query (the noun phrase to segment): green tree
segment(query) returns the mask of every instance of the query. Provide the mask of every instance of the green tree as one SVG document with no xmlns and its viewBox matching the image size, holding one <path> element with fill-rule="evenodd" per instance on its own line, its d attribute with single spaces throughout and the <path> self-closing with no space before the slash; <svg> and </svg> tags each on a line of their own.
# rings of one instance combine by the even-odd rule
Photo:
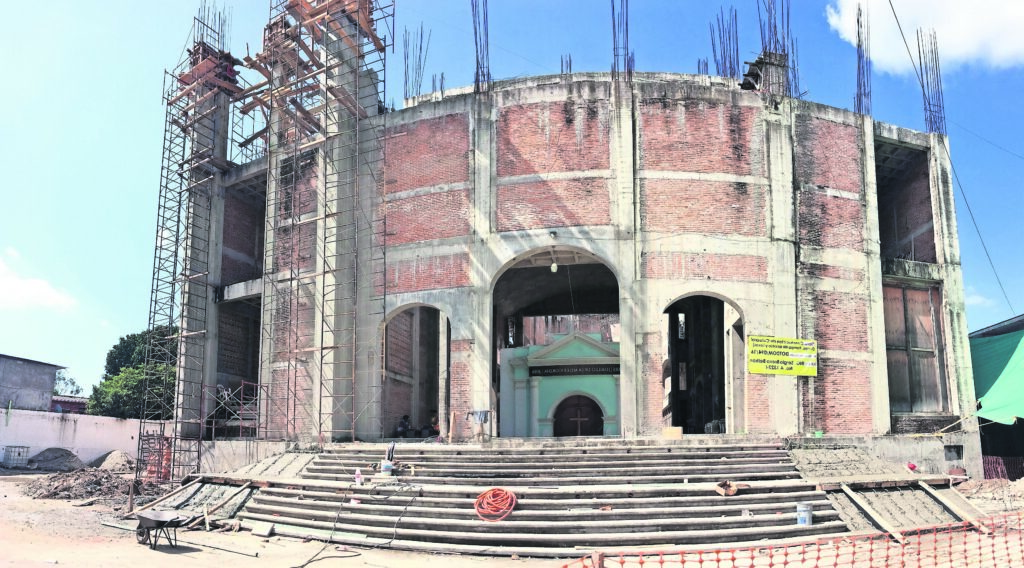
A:
<svg viewBox="0 0 1024 568">
<path fill-rule="evenodd" d="M 55 381 L 53 392 L 54 395 L 73 396 L 79 396 L 82 392 L 82 388 L 73 377 L 70 376 L 64 368 L 57 371 Z"/>
<path fill-rule="evenodd" d="M 175 393 L 175 368 L 168 365 L 156 365 L 148 368 L 152 371 L 148 373 L 145 365 L 120 369 L 120 373 L 104 377 L 99 384 L 94 387 L 87 403 L 87 414 L 127 418 L 141 418 L 143 401 L 146 400 L 147 419 L 164 420 L 171 420 Z M 149 383 L 147 386 L 147 374 L 149 375 Z"/>
<path fill-rule="evenodd" d="M 140 367 L 147 363 L 146 358 L 147 344 L 152 340 L 154 348 L 154 360 L 149 363 L 174 365 L 176 361 L 177 343 L 175 336 L 177 328 L 172 326 L 159 326 L 152 329 L 127 335 L 121 338 L 108 352 L 106 358 L 104 377 L 111 377 L 120 373 L 122 369 Z"/>
</svg>

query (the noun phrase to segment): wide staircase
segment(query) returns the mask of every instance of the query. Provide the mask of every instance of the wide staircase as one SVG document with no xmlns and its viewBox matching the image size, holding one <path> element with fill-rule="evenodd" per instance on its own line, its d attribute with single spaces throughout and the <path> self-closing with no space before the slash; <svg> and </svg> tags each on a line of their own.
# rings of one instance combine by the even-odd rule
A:
<svg viewBox="0 0 1024 568">
<path fill-rule="evenodd" d="M 514 553 L 536 556 L 578 555 L 583 550 L 751 542 L 847 532 L 847 528 L 824 493 L 800 477 L 786 450 L 775 442 L 709 441 L 710 436 L 698 441 L 630 440 L 520 441 L 479 445 L 397 444 L 395 476 L 374 475 L 373 467 L 385 456 L 385 444 L 347 444 L 329 449 L 312 461 L 296 479 L 279 479 L 265 485 L 238 515 L 249 527 L 266 529 L 269 522 L 277 534 L 325 539 L 337 542 L 408 549 L 490 554 Z M 513 492 L 518 500 L 511 513 L 499 522 L 480 520 L 473 504 L 482 491 L 500 487 Z M 728 480 L 738 487 L 731 497 L 715 491 L 718 483 Z M 798 504 L 813 511 L 811 524 L 798 524 Z M 366 478 L 361 486 L 353 481 L 357 467 Z"/>
</svg>

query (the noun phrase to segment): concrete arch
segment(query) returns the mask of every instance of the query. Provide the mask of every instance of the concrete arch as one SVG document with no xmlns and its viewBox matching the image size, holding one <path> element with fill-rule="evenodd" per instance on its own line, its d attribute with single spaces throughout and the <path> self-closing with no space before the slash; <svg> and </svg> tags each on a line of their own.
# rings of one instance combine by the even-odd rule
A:
<svg viewBox="0 0 1024 568">
<path fill-rule="evenodd" d="M 380 405 L 381 419 L 385 437 L 390 437 L 392 427 L 400 416 L 407 414 L 411 416 L 412 426 L 417 429 L 427 424 L 432 414 L 436 414 L 442 432 L 447 432 L 450 426 L 447 419 L 450 405 L 451 389 L 450 375 L 451 365 L 451 319 L 447 310 L 429 303 L 413 301 L 394 307 L 377 323 L 377 340 L 381 348 L 379 363 L 383 378 Z M 388 347 L 392 337 L 389 328 L 398 317 L 412 311 L 409 326 L 397 330 L 400 349 L 395 353 Z M 393 369 L 390 365 L 393 355 L 398 366 Z"/>
<path fill-rule="evenodd" d="M 413 308 L 422 307 L 437 309 L 441 316 L 450 322 L 451 318 L 447 310 L 439 306 L 433 304 L 422 302 L 408 302 L 395 307 L 386 314 L 380 321 L 377 326 L 377 335 L 382 338 L 387 325 L 397 316 L 405 311 Z"/>
<path fill-rule="evenodd" d="M 492 295 L 497 284 L 508 271 L 523 261 L 532 258 L 543 255 L 552 251 L 570 253 L 578 253 L 593 258 L 610 271 L 615 278 L 617 285 L 622 288 L 622 280 L 620 272 L 617 266 L 610 262 L 603 256 L 585 248 L 573 245 L 545 245 L 529 248 L 516 254 L 502 264 L 500 268 L 492 274 L 488 289 Z"/>
<path fill-rule="evenodd" d="M 746 316 L 742 307 L 729 296 L 711 290 L 693 290 L 679 295 L 666 305 L 663 311 L 667 325 L 666 342 L 666 359 L 663 368 L 662 379 L 668 404 L 662 411 L 669 411 L 672 427 L 682 428 L 684 433 L 739 433 L 746 428 L 746 372 L 745 368 Z"/>
<path fill-rule="evenodd" d="M 599 406 L 605 420 L 610 416 L 616 419 L 618 418 L 616 414 L 609 414 L 607 407 L 601 400 L 601 399 L 588 392 L 577 389 L 576 390 L 568 391 L 560 398 L 553 402 L 545 414 L 545 418 L 549 420 L 553 420 L 555 412 L 564 401 L 573 396 L 583 396 L 592 400 Z"/>
<path fill-rule="evenodd" d="M 675 297 L 663 308 L 662 313 L 668 313 L 669 308 L 680 301 L 691 297 L 704 296 L 715 298 L 731 306 L 739 315 L 741 320 L 746 322 L 747 318 L 743 309 L 736 301 L 729 297 L 720 293 L 707 290 L 702 291 L 691 291 Z"/>
</svg>

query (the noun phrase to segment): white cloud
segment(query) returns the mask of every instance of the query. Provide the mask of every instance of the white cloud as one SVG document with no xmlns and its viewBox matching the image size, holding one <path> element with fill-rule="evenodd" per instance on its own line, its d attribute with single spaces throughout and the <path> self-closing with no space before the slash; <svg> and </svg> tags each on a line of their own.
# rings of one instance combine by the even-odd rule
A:
<svg viewBox="0 0 1024 568">
<path fill-rule="evenodd" d="M 20 258 L 20 254 L 14 247 L 9 246 L 4 249 L 4 255 L 13 260 L 16 260 Z"/>
<path fill-rule="evenodd" d="M 917 57 L 916 29 L 935 28 L 940 54 L 940 64 L 945 72 L 965 64 L 979 64 L 998 69 L 1024 65 L 1024 3 L 1019 0 L 986 0 L 982 3 L 965 0 L 892 0 L 893 5 L 916 61 Z M 871 56 L 875 70 L 899 74 L 914 72 L 888 0 L 861 0 L 867 3 L 870 16 L 870 38 Z M 856 19 L 858 0 L 830 0 L 825 12 L 830 28 L 851 45 L 856 45 Z"/>
<path fill-rule="evenodd" d="M 0 259 L 0 309 L 16 309 L 49 308 L 60 310 L 67 310 L 76 306 L 77 302 L 72 296 L 56 288 L 47 281 L 43 279 L 27 277 L 19 274 L 2 259 Z"/>
<path fill-rule="evenodd" d="M 976 291 L 976 289 L 972 286 L 967 286 L 965 289 L 965 296 L 964 301 L 966 306 L 971 306 L 988 307 L 993 306 L 997 303 L 992 299 L 987 297 Z"/>
</svg>

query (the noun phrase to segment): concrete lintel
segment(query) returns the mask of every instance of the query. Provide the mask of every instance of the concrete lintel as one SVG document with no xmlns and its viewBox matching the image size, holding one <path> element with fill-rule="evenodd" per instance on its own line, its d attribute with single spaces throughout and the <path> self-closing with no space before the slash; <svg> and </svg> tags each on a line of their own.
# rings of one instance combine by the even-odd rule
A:
<svg viewBox="0 0 1024 568">
<path fill-rule="evenodd" d="M 263 287 L 262 278 L 258 278 L 251 280 L 232 284 L 224 287 L 224 290 L 222 302 L 246 300 L 256 298 L 262 295 L 262 291 Z"/>
</svg>

